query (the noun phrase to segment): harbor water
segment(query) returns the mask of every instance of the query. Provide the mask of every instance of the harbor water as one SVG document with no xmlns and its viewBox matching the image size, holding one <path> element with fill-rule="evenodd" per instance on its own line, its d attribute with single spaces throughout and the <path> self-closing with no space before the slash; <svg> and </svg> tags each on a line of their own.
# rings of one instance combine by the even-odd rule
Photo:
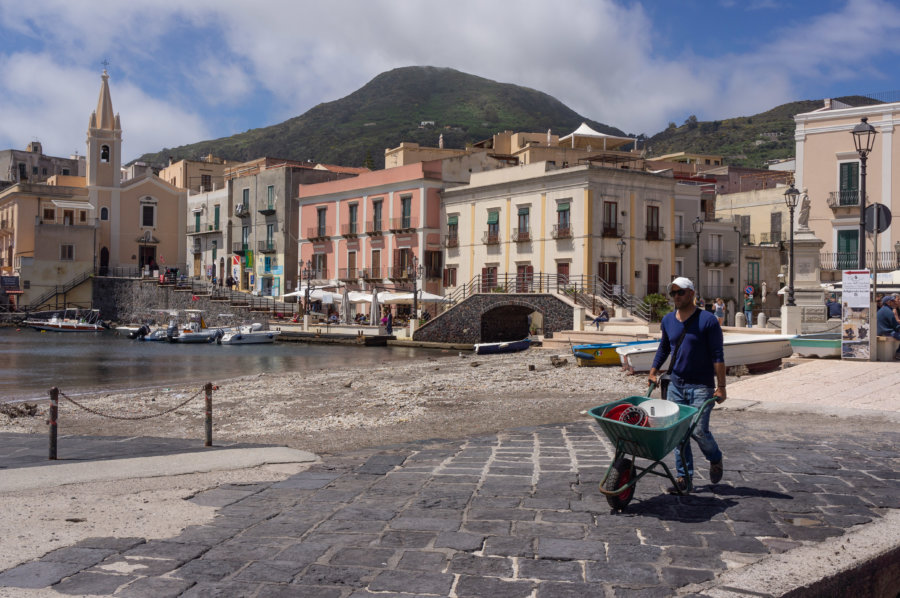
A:
<svg viewBox="0 0 900 598">
<path fill-rule="evenodd" d="M 280 342 L 258 345 L 179 344 L 135 341 L 108 331 L 100 333 L 73 333 L 41 332 L 30 329 L 0 328 L 0 401 L 48 398 L 48 390 L 55 386 L 69 396 L 196 383 L 198 389 L 207 382 L 218 383 L 226 379 L 246 375 L 269 374 L 340 367 L 345 363 L 356 367 L 375 366 L 387 362 L 408 360 L 434 354 L 434 350 L 403 347 L 361 347 L 349 345 Z"/>
</svg>

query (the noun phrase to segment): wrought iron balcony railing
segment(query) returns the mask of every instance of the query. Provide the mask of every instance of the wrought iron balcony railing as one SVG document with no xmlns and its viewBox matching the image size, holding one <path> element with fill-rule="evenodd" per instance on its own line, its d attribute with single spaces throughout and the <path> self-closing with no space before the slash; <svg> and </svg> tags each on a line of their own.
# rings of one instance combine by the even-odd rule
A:
<svg viewBox="0 0 900 598">
<path fill-rule="evenodd" d="M 551 236 L 555 239 L 563 239 L 572 237 L 572 233 L 571 226 L 565 225 L 560 225 L 558 224 L 553 226 L 553 228 L 551 232 Z"/>
<path fill-rule="evenodd" d="M 734 262 L 735 258 L 735 254 L 733 251 L 723 250 L 704 250 L 702 255 L 704 263 L 709 264 L 730 264 Z"/>
<path fill-rule="evenodd" d="M 647 227 L 646 232 L 645 239 L 649 241 L 661 241 L 665 240 L 665 235 L 663 227 Z"/>
<path fill-rule="evenodd" d="M 624 235 L 624 228 L 622 224 L 603 222 L 601 232 L 601 236 L 607 238 L 622 238 Z"/>
<path fill-rule="evenodd" d="M 523 242 L 529 242 L 531 239 L 530 233 L 530 229 L 527 228 L 523 229 L 515 228 L 517 229 L 513 229 L 512 237 L 514 242 L 520 243 Z"/>
<path fill-rule="evenodd" d="M 495 233 L 487 231 L 483 233 L 482 242 L 487 245 L 495 245 L 500 243 L 500 237 L 499 233 Z"/>
</svg>

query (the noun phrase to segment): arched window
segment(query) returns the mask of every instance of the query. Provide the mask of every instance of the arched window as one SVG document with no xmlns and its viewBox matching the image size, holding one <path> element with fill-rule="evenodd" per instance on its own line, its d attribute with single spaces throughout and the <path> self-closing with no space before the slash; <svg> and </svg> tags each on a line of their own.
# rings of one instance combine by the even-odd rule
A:
<svg viewBox="0 0 900 598">
<path fill-rule="evenodd" d="M 109 211 L 107 207 L 102 207 L 100 213 L 100 217 L 101 221 L 108 221 L 109 219 Z"/>
<path fill-rule="evenodd" d="M 109 161 L 109 146 L 107 145 L 103 145 L 102 147 L 101 145 L 100 158 L 101 162 L 108 163 Z"/>
</svg>

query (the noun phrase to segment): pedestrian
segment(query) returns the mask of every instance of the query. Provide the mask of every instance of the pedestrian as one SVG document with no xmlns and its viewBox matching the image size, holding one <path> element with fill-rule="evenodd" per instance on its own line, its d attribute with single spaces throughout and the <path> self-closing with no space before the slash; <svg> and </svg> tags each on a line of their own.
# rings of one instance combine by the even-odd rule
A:
<svg viewBox="0 0 900 598">
<path fill-rule="evenodd" d="M 827 318 L 841 318 L 841 304 L 837 302 L 835 296 L 832 294 L 826 302 L 827 312 Z"/>
<path fill-rule="evenodd" d="M 385 323 L 386 327 L 386 331 L 388 335 L 392 335 L 393 321 L 392 311 L 388 308 L 386 311 L 386 319 Z"/>
<path fill-rule="evenodd" d="M 744 309 L 743 309 L 746 320 L 746 327 L 752 328 L 752 321 L 753 299 L 752 295 L 748 293 L 744 300 Z"/>
<path fill-rule="evenodd" d="M 720 326 L 724 326 L 725 316 L 725 303 L 721 297 L 717 297 L 715 301 L 714 309 L 714 313 L 720 325 Z"/>
<path fill-rule="evenodd" d="M 675 307 L 674 311 L 664 315 L 661 324 L 662 337 L 648 378 L 651 383 L 658 385 L 660 370 L 670 353 L 674 353 L 670 369 L 670 382 L 666 398 L 676 403 L 701 408 L 708 399 L 715 397 L 717 404 L 726 400 L 726 370 L 724 362 L 723 335 L 721 327 L 713 314 L 696 307 L 693 303 L 695 291 L 692 281 L 684 277 L 678 277 L 669 284 L 669 294 Z M 711 407 L 702 413 L 693 436 L 706 459 L 710 462 L 709 479 L 712 484 L 717 484 L 723 476 L 723 455 L 709 429 Z M 694 470 L 691 446 L 688 442 L 683 453 L 678 446 L 675 450 L 676 487 L 671 488 L 669 492 L 682 493 L 691 491 Z"/>
<path fill-rule="evenodd" d="M 877 334 L 880 336 L 889 336 L 900 341 L 900 325 L 895 316 L 895 308 L 900 306 L 900 295 L 894 294 L 890 294 L 883 297 L 882 302 L 882 306 L 877 313 Z M 900 349 L 899 347 L 894 356 L 894 360 L 900 360 Z"/>
</svg>

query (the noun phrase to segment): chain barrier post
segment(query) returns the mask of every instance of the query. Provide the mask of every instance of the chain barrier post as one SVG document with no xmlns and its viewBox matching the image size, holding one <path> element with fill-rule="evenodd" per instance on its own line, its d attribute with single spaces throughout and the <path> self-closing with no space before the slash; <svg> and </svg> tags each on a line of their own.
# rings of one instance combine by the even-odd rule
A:
<svg viewBox="0 0 900 598">
<path fill-rule="evenodd" d="M 212 447 L 212 394 L 213 386 L 211 382 L 209 382 L 204 386 L 205 394 L 205 430 L 206 434 L 205 447 Z"/>
<path fill-rule="evenodd" d="M 57 430 L 58 408 L 58 387 L 54 387 L 49 390 L 51 404 L 50 402 L 49 437 L 49 460 L 57 460 Z"/>
</svg>

